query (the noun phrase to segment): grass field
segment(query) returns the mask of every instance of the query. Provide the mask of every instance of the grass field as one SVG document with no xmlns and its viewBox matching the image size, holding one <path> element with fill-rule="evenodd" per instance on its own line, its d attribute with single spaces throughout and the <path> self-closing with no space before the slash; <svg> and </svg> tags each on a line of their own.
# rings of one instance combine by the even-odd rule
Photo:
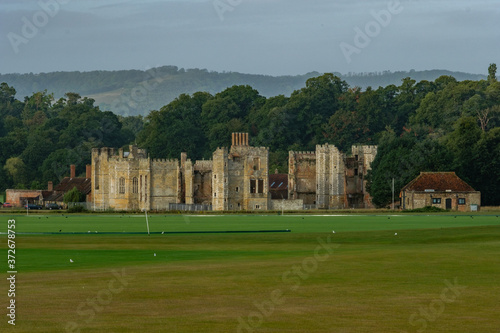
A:
<svg viewBox="0 0 500 333">
<path fill-rule="evenodd" d="M 2 216 L 0 245 L 7 254 L 7 219 L 16 218 L 16 327 L 7 324 L 8 282 L 3 283 L 3 320 L 0 324 L 1 332 L 319 332 L 499 332 L 500 218 L 495 215 L 378 216 L 373 215 L 323 216 L 205 216 L 149 215 L 150 236 L 146 235 L 146 217 L 134 215 L 54 215 Z M 291 232 L 263 233 L 258 231 L 287 229 Z M 241 233 L 207 233 L 236 230 Z M 8 270 L 5 256 L 4 273 Z"/>
</svg>

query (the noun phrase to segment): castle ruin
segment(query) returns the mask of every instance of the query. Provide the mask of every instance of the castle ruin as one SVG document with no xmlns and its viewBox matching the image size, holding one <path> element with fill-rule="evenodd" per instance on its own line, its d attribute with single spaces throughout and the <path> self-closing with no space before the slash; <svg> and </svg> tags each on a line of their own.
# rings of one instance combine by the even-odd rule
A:
<svg viewBox="0 0 500 333">
<path fill-rule="evenodd" d="M 180 159 L 151 159 L 145 150 L 134 146 L 129 146 L 129 151 L 111 148 L 93 148 L 92 153 L 92 206 L 94 210 L 168 210 L 171 204 L 204 205 L 214 210 L 224 211 L 231 210 L 262 210 L 315 208 L 322 209 L 365 208 L 372 207 L 370 196 L 367 192 L 365 176 L 377 152 L 377 146 L 352 146 L 352 156 L 346 156 L 333 145 L 317 145 L 315 151 L 307 152 L 289 152 L 288 197 L 280 199 L 271 199 L 269 179 L 269 149 L 265 147 L 254 147 L 249 145 L 248 133 L 232 133 L 232 147 L 220 147 L 213 154 L 212 160 L 201 160 L 193 161 L 187 158 L 186 153 L 182 153 Z"/>
</svg>

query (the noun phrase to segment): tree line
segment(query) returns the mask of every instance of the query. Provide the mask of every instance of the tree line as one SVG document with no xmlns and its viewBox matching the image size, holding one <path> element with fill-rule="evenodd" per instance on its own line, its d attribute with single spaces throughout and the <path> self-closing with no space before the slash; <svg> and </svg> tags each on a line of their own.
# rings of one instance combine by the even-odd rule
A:
<svg viewBox="0 0 500 333">
<path fill-rule="evenodd" d="M 233 86 L 215 94 L 204 92 L 180 95 L 171 102 L 146 116 L 119 116 L 110 111 L 102 111 L 91 98 L 82 98 L 78 93 L 69 93 L 57 100 L 47 91 L 37 92 L 21 101 L 15 98 L 15 89 L 4 83 L 0 87 L 0 166 L 0 183 L 3 188 L 43 188 L 48 180 L 56 182 L 67 173 L 70 164 L 76 164 L 79 171 L 84 174 L 85 164 L 90 164 L 90 150 L 94 147 L 121 147 L 133 143 L 147 149 L 153 158 L 179 158 L 181 152 L 187 152 L 191 159 L 209 159 L 216 148 L 230 145 L 230 132 L 249 132 L 251 145 L 270 147 L 270 169 L 286 173 L 288 150 L 314 150 L 317 144 L 331 143 L 348 154 L 353 144 L 378 144 L 379 152 L 368 175 L 369 190 L 376 205 L 385 206 L 390 202 L 392 177 L 398 190 L 422 171 L 454 171 L 477 190 L 481 190 L 483 205 L 500 205 L 500 195 L 496 190 L 500 182 L 500 84 L 496 77 L 496 65 L 490 64 L 487 80 L 471 80 L 459 81 L 451 76 L 442 76 L 433 81 L 404 78 L 399 85 L 363 89 L 350 86 L 335 74 L 326 74 L 308 79 L 304 87 L 287 96 L 265 97 L 249 85 Z"/>
<path fill-rule="evenodd" d="M 75 72 L 62 72 L 11 74 L 0 74 L 0 82 L 4 82 L 16 88 L 18 99 L 36 92 L 46 90 L 53 94 L 56 99 L 64 97 L 67 91 L 77 92 L 82 96 L 93 98 L 98 106 L 104 110 L 111 110 L 115 113 L 123 116 L 136 115 L 146 116 L 150 110 L 157 110 L 172 101 L 182 93 L 192 94 L 199 91 L 203 91 L 215 94 L 233 85 L 250 85 L 262 95 L 268 97 L 279 95 L 290 96 L 292 92 L 303 87 L 304 83 L 307 79 L 319 76 L 321 73 L 313 72 L 302 75 L 286 76 L 278 76 L 247 74 L 232 72 L 218 72 L 195 68 L 191 69 L 179 68 L 175 66 L 164 66 L 143 70 L 132 70 Z M 369 86 L 376 87 L 394 84 L 398 85 L 401 79 L 410 76 L 417 81 L 426 80 L 433 80 L 443 75 L 450 75 L 460 80 L 484 80 L 487 76 L 441 70 L 423 71 L 410 70 L 409 72 L 400 71 L 396 72 L 350 73 L 343 75 L 339 73 L 333 73 L 351 85 L 365 89 Z"/>
</svg>

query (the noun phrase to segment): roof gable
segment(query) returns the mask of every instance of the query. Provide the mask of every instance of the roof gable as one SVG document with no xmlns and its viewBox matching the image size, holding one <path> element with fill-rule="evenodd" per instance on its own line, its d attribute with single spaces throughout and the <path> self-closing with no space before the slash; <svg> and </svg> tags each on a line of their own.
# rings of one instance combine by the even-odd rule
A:
<svg viewBox="0 0 500 333">
<path fill-rule="evenodd" d="M 75 187 L 81 192 L 86 195 L 90 193 L 91 191 L 91 179 L 89 178 L 76 177 L 72 178 L 68 177 L 65 177 L 61 182 L 61 183 L 56 186 L 55 185 L 54 191 L 68 192 L 69 191 Z"/>
<path fill-rule="evenodd" d="M 420 175 L 413 180 L 404 187 L 403 187 L 402 191 L 413 191 L 422 192 L 432 190 L 436 192 L 443 192 L 447 191 L 458 192 L 475 192 L 474 188 L 461 179 L 453 172 L 421 172 Z"/>
</svg>

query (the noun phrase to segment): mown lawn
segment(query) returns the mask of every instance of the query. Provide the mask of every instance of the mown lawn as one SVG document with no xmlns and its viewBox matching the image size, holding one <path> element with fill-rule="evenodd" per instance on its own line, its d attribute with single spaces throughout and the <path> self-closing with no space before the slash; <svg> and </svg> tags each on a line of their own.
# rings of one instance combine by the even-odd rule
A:
<svg viewBox="0 0 500 333">
<path fill-rule="evenodd" d="M 114 231 L 137 232 L 146 231 L 145 218 L 124 216 L 71 216 L 16 216 L 17 276 L 17 319 L 15 328 L 9 326 L 5 314 L 0 331 L 35 332 L 404 332 L 497 332 L 499 327 L 500 219 L 495 216 L 364 216 L 222 216 L 208 217 L 156 215 L 149 217 L 151 232 L 291 229 L 289 233 L 201 234 L 105 235 L 98 232 Z M 60 232 L 83 232 L 83 234 L 26 235 L 22 232 Z M 6 250 L 6 235 L 0 235 L 0 244 Z M 4 283 L 4 300 L 6 305 L 8 284 Z"/>
</svg>

